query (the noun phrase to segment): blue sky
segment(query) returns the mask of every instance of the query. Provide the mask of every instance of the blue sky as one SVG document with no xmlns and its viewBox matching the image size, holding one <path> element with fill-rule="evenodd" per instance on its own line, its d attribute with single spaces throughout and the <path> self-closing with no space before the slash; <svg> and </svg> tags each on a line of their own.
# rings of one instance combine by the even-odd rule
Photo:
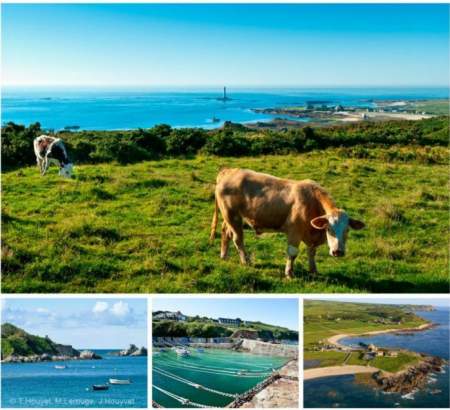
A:
<svg viewBox="0 0 450 410">
<path fill-rule="evenodd" d="M 175 298 L 159 299 L 153 299 L 152 311 L 160 310 L 179 311 L 189 316 L 206 316 L 212 318 L 224 317 L 229 318 L 241 318 L 242 320 L 261 321 L 268 324 L 276 325 L 286 327 L 292 330 L 298 330 L 299 326 L 298 309 L 298 303 L 297 299 L 273 298 L 204 298 L 193 299 Z"/>
<path fill-rule="evenodd" d="M 2 298 L 2 323 L 9 322 L 23 329 L 29 333 L 43 336 L 47 335 L 56 343 L 70 344 L 77 348 L 125 348 L 131 343 L 141 346 L 147 346 L 147 299 L 74 299 L 70 298 L 58 299 L 8 299 Z"/>
<path fill-rule="evenodd" d="M 448 4 L 359 5 L 355 4 L 337 5 L 232 5 L 83 4 L 3 4 L 2 9 L 2 58 L 3 84 L 8 86 L 21 85 L 106 85 L 183 86 L 187 87 L 220 85 L 241 86 L 439 86 L 448 84 L 449 31 Z"/>
</svg>

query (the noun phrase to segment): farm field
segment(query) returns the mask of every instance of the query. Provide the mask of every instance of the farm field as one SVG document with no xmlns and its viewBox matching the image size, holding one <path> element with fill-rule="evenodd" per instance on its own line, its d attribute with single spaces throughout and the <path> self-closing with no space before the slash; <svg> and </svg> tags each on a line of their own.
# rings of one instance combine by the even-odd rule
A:
<svg viewBox="0 0 450 410">
<path fill-rule="evenodd" d="M 26 167 L 3 174 L 3 248 L 3 292 L 360 292 L 448 292 L 447 224 L 448 218 L 447 162 L 448 149 L 441 148 L 395 147 L 388 148 L 331 149 L 298 154 L 235 158 L 200 156 L 190 159 L 172 159 L 142 162 L 130 165 L 108 164 L 76 166 L 76 178 L 68 181 L 58 177 L 56 167 L 46 176 L 41 178 L 36 167 Z M 327 245 L 319 248 L 316 260 L 320 274 L 310 275 L 306 270 L 306 253 L 302 245 L 295 269 L 295 280 L 284 279 L 286 240 L 282 234 L 265 234 L 258 238 L 250 229 L 245 231 L 246 246 L 251 255 L 252 266 L 240 266 L 235 249 L 230 249 L 230 259 L 222 262 L 219 257 L 220 238 L 210 246 L 209 233 L 214 204 L 213 190 L 217 171 L 224 166 L 248 168 L 286 178 L 298 179 L 311 178 L 321 183 L 350 215 L 365 222 L 367 226 L 364 230 L 350 232 L 346 257 L 329 258 Z"/>
</svg>

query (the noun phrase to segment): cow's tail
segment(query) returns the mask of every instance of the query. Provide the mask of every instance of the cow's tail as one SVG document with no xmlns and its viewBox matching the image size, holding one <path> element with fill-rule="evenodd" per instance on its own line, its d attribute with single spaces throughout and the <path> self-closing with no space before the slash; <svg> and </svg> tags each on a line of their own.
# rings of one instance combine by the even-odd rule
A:
<svg viewBox="0 0 450 410">
<path fill-rule="evenodd" d="M 214 212 L 211 225 L 210 238 L 210 242 L 211 244 L 214 240 L 216 235 L 216 231 L 218 222 L 218 205 L 217 198 L 215 195 L 215 205 Z"/>
</svg>

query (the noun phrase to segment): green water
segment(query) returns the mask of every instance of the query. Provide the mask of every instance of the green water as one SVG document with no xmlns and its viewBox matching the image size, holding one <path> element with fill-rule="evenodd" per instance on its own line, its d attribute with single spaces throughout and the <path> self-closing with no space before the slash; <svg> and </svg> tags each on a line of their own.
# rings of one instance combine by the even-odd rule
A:
<svg viewBox="0 0 450 410">
<path fill-rule="evenodd" d="M 172 350 L 164 352 L 153 354 L 153 400 L 165 407 L 173 408 L 178 407 L 193 408 L 191 404 L 184 404 L 175 398 L 169 396 L 166 392 L 171 393 L 197 403 L 210 406 L 224 407 L 235 398 L 191 386 L 187 381 L 228 394 L 240 394 L 248 390 L 266 378 L 273 370 L 281 367 L 288 360 L 284 358 L 250 354 L 218 349 L 207 349 L 203 352 L 199 352 L 194 349 L 188 349 L 192 352 L 190 356 L 180 357 Z M 153 349 L 157 352 L 160 349 Z"/>
</svg>

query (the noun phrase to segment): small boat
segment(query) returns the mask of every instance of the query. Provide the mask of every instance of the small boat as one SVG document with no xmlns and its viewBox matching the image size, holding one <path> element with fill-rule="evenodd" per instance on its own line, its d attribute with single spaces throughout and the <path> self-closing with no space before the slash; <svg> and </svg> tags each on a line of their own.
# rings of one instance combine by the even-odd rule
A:
<svg viewBox="0 0 450 410">
<path fill-rule="evenodd" d="M 175 349 L 176 354 L 179 356 L 188 356 L 190 355 L 190 351 L 185 348 L 179 348 Z"/>
<path fill-rule="evenodd" d="M 107 385 L 92 385 L 92 390 L 97 391 L 104 390 L 108 390 L 109 388 L 109 386 Z"/>
<path fill-rule="evenodd" d="M 57 369 L 65 369 L 68 367 L 65 365 L 55 365 L 54 368 Z"/>
<path fill-rule="evenodd" d="M 127 379 L 111 379 L 113 378 L 109 379 L 109 383 L 112 385 L 126 385 L 131 384 L 131 380 Z"/>
<path fill-rule="evenodd" d="M 204 349 L 202 348 L 197 348 L 196 351 L 200 353 L 204 353 Z"/>
<path fill-rule="evenodd" d="M 167 352 L 167 349 L 163 348 L 162 348 L 159 350 L 161 353 L 166 352 Z"/>
</svg>

